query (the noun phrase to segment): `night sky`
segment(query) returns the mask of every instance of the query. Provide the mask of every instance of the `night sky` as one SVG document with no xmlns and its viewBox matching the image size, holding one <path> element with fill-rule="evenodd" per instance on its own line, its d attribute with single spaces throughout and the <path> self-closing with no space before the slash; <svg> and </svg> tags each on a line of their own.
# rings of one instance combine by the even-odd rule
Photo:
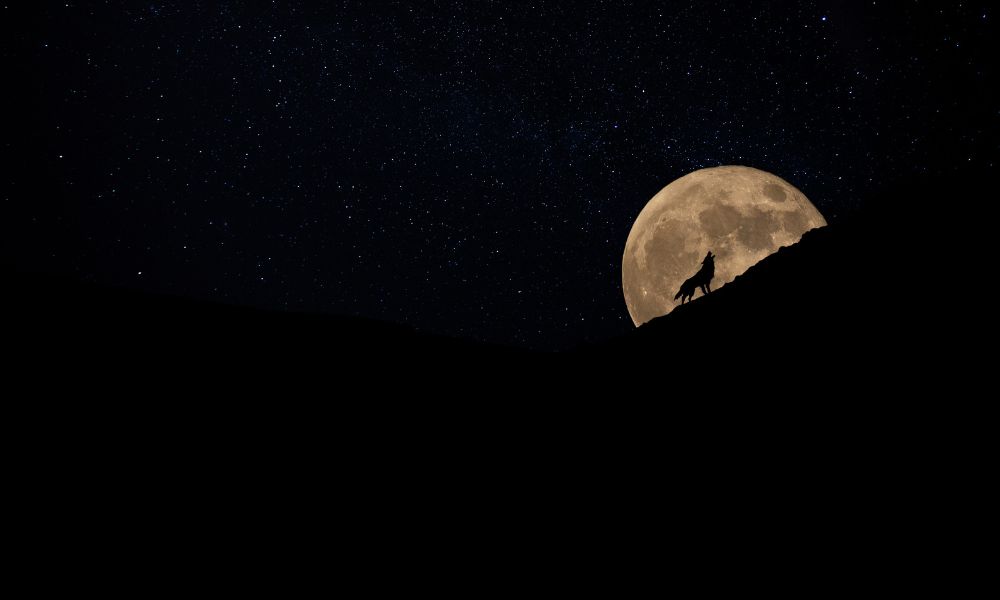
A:
<svg viewBox="0 0 1000 600">
<path fill-rule="evenodd" d="M 832 224 L 855 210 L 872 190 L 916 174 L 966 167 L 992 169 L 998 119 L 997 99 L 986 91 L 996 74 L 988 47 L 999 16 L 983 2 L 425 2 L 43 2 L 29 16 L 1 8 L 10 33 L 4 59 L 25 83 L 4 92 L 23 96 L 31 111 L 6 117 L 29 129 L 27 141 L 5 136 L 5 152 L 17 154 L 4 175 L 5 253 L 17 266 L 109 285 L 275 309 L 356 315 L 409 324 L 421 330 L 536 348 L 562 348 L 632 329 L 621 291 L 621 256 L 632 221 L 657 190 L 693 169 L 738 163 L 774 172 L 805 192 Z"/>
</svg>

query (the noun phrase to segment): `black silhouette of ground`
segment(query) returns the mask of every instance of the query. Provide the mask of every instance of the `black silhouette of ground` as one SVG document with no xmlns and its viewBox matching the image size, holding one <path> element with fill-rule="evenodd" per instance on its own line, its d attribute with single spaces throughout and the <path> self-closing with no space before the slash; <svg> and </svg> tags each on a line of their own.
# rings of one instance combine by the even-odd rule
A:
<svg viewBox="0 0 1000 600">
<path fill-rule="evenodd" d="M 464 551 L 474 539 L 499 559 L 515 556 L 602 590 L 620 592 L 629 577 L 594 584 L 580 569 L 660 572 L 664 557 L 703 583 L 720 579 L 716 553 L 734 557 L 724 576 L 743 589 L 765 573 L 792 586 L 843 579 L 843 560 L 880 570 L 913 566 L 928 544 L 954 549 L 946 531 L 981 530 L 970 510 L 987 497 L 990 433 L 984 396 L 971 393 L 961 338 L 984 324 L 973 310 L 972 248 L 953 240 L 974 238 L 966 215 L 949 216 L 936 201 L 942 193 L 969 194 L 961 186 L 920 184 L 771 256 L 734 282 L 618 339 L 546 355 L 421 334 L 404 327 L 347 318 L 273 313 L 96 287 L 11 272 L 4 298 L 5 381 L 11 497 L 20 502 L 13 515 L 29 515 L 35 544 L 57 545 L 75 585 L 164 581 L 188 587 L 204 573 L 287 594 L 299 578 L 250 575 L 327 567 L 330 560 L 367 583 L 412 587 L 466 574 L 471 586 L 493 579 L 481 571 L 483 553 Z M 114 556 L 115 575 L 89 565 L 107 556 Z M 835 578 L 824 575 L 818 565 L 838 565 Z M 443 548 L 447 548 L 447 575 L 439 574 Z"/>
</svg>

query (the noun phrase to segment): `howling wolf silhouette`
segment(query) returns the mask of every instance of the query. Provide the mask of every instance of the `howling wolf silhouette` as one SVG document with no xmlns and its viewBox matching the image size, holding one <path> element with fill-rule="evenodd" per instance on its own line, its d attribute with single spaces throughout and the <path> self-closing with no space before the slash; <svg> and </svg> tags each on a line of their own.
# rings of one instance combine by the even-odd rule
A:
<svg viewBox="0 0 1000 600">
<path fill-rule="evenodd" d="M 685 304 L 685 300 L 691 300 L 697 288 L 700 288 L 705 295 L 711 292 L 710 283 L 714 276 L 714 256 L 710 250 L 703 261 L 701 269 L 693 276 L 685 281 L 680 288 L 673 300 L 681 299 L 681 304 Z"/>
</svg>

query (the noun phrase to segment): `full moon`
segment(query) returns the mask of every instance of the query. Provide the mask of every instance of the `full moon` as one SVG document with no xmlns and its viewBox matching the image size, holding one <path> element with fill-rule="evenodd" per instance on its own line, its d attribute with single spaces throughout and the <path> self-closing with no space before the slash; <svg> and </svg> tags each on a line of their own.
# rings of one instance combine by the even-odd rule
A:
<svg viewBox="0 0 1000 600">
<path fill-rule="evenodd" d="M 802 192 L 784 180 L 768 172 L 742 166 L 723 166 L 695 171 L 670 183 L 651 199 L 636 218 L 627 240 L 622 263 L 622 281 L 625 300 L 632 319 L 636 326 L 672 311 L 681 302 L 673 300 L 682 283 L 698 271 L 705 256 L 711 250 L 715 256 L 715 275 L 711 285 L 713 290 L 721 287 L 779 248 L 797 243 L 806 231 L 827 225 L 825 219 Z"/>
</svg>

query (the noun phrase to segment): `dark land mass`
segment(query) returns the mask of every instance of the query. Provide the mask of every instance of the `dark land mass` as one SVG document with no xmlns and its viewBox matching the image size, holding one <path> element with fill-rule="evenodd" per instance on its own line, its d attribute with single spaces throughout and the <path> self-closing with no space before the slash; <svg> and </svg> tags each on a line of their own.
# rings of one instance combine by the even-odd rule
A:
<svg viewBox="0 0 1000 600">
<path fill-rule="evenodd" d="M 774 579 L 793 587 L 826 581 L 843 560 L 880 570 L 904 568 L 956 530 L 973 530 L 989 478 L 988 397 L 966 388 L 978 370 L 961 340 L 986 325 L 976 317 L 973 248 L 954 241 L 975 239 L 969 215 L 944 212 L 943 196 L 978 193 L 956 181 L 921 182 L 883 195 L 861 212 L 771 256 L 729 285 L 619 338 L 558 353 L 538 353 L 423 334 L 405 327 L 355 319 L 268 312 L 113 289 L 11 271 L 5 296 L 5 375 L 12 489 L 40 542 L 59 538 L 59 552 L 74 559 L 66 573 L 79 585 L 107 582 L 90 565 L 109 553 L 121 586 L 150 585 L 177 556 L 190 565 L 164 579 L 180 587 L 204 575 L 288 593 L 298 578 L 265 576 L 323 565 L 328 559 L 370 584 L 402 589 L 449 580 L 462 587 L 491 580 L 484 564 L 512 555 L 563 572 L 579 586 L 583 569 L 658 572 L 665 560 L 697 579 L 743 588 Z M 613 578 L 586 585 L 606 591 L 629 589 L 629 581 Z M 438 571 L 435 556 L 447 556 L 448 574 Z"/>
</svg>

